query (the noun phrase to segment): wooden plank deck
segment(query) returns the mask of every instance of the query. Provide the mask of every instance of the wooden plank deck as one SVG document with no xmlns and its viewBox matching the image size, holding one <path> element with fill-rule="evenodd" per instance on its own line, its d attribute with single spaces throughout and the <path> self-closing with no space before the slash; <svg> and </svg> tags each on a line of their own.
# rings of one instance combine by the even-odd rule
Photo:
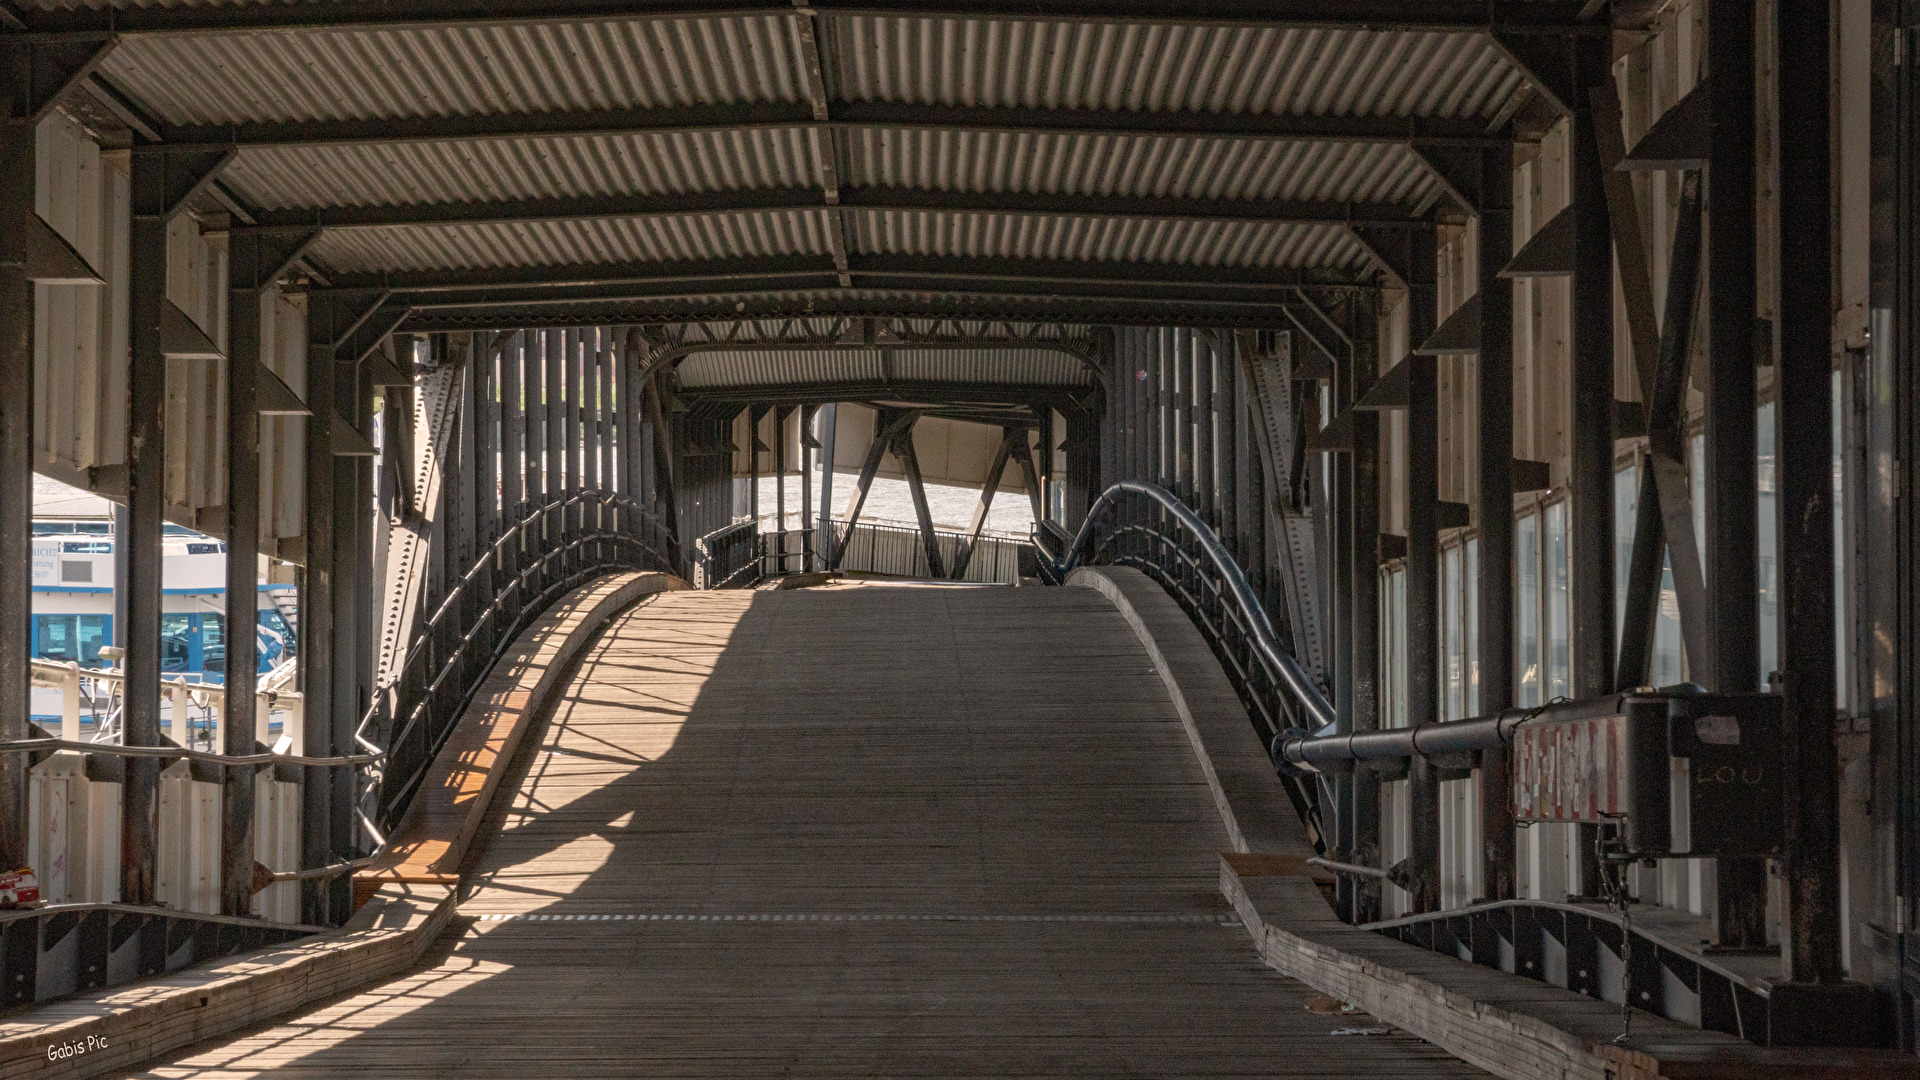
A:
<svg viewBox="0 0 1920 1080">
<path fill-rule="evenodd" d="M 1263 965 L 1216 886 L 1227 835 L 1185 733 L 1141 645 L 1111 603 L 1091 589 L 832 587 L 811 590 L 664 594 L 641 601 L 592 647 L 550 721 L 527 738 L 469 861 L 458 923 L 416 973 L 151 1068 L 147 1077 L 316 1077 L 1169 1076 L 1456 1077 L 1484 1075 L 1407 1034 L 1334 1035 L 1378 1022 L 1308 1011 L 1309 990 Z"/>
</svg>

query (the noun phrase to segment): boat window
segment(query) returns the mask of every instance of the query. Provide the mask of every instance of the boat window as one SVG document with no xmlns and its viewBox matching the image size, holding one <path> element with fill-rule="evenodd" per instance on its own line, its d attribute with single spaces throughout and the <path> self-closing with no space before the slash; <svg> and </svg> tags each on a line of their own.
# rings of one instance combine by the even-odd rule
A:
<svg viewBox="0 0 1920 1080">
<path fill-rule="evenodd" d="M 37 644 L 36 655 L 44 659 L 60 662 L 77 661 L 86 666 L 100 667 L 99 649 L 106 644 L 106 615 L 36 615 L 35 619 Z"/>
</svg>

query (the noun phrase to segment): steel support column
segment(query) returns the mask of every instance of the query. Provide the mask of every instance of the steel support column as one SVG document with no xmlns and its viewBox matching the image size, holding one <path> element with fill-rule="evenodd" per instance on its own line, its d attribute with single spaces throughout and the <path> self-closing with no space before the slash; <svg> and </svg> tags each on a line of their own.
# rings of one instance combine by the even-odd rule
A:
<svg viewBox="0 0 1920 1080">
<path fill-rule="evenodd" d="M 229 244 L 227 455 L 225 623 L 226 650 L 223 754 L 253 754 L 256 741 L 257 623 L 261 460 L 258 394 L 262 323 L 265 295 L 260 277 L 265 270 L 260 237 L 244 236 Z M 251 914 L 253 854 L 253 813 L 256 767 L 225 769 L 222 798 L 221 913 L 229 915 Z"/>
<path fill-rule="evenodd" d="M 560 505 L 565 500 L 567 471 L 565 452 L 567 444 L 563 373 L 567 331 L 548 330 L 543 333 L 543 405 L 544 495 L 548 511 L 543 515 L 542 551 L 549 551 L 565 544 L 567 523 Z M 554 560 L 549 562 L 542 586 L 550 586 L 563 579 L 567 569 Z"/>
<path fill-rule="evenodd" d="M 1782 264 L 1780 283 L 1779 432 L 1780 464 L 1779 538 L 1783 612 L 1781 644 L 1786 749 L 1791 765 L 1786 786 L 1786 936 L 1790 975 L 1795 983 L 1835 984 L 1841 981 L 1838 763 L 1833 731 L 1836 698 L 1832 440 L 1832 314 L 1835 309 L 1830 81 L 1831 10 L 1824 4 L 1779 4 L 1777 40 L 1798 44 L 1781 50 L 1778 80 L 1781 145 L 1795 148 L 1779 160 L 1779 222 L 1781 250 L 1799 253 Z"/>
<path fill-rule="evenodd" d="M 1481 305 L 1480 347 L 1477 358 L 1478 404 L 1478 496 L 1477 616 L 1480 716 L 1498 712 L 1513 705 L 1513 555 L 1514 533 L 1513 478 L 1513 284 L 1498 274 L 1513 255 L 1512 191 L 1513 180 L 1511 147 L 1481 150 L 1477 259 Z M 1516 835 L 1510 801 L 1507 752 L 1503 749 L 1481 754 L 1480 791 L 1482 897 L 1489 900 L 1510 899 L 1515 895 Z"/>
<path fill-rule="evenodd" d="M 1379 728 L 1381 702 L 1379 660 L 1380 412 L 1352 411 L 1353 443 L 1350 487 L 1350 530 L 1347 541 L 1354 565 L 1351 574 L 1351 619 L 1346 636 L 1351 647 L 1350 678 L 1352 703 L 1348 724 L 1355 733 Z M 1345 811 L 1345 846 L 1355 864 L 1380 867 L 1380 776 L 1375 770 L 1355 770 Z M 1359 400 L 1378 379 L 1380 358 L 1378 293 L 1357 297 L 1350 399 Z M 1377 920 L 1381 912 L 1381 888 L 1377 878 L 1364 878 L 1349 882 L 1348 920 L 1357 923 Z"/>
<path fill-rule="evenodd" d="M 1756 214 L 1755 5 L 1747 0 L 1709 0 L 1706 58 L 1711 126 L 1708 147 L 1706 236 L 1708 381 L 1705 437 L 1706 591 L 1713 629 L 1713 670 L 1700 680 L 1723 693 L 1760 690 L 1759 648 L 1755 322 L 1757 305 Z M 1717 939 L 1722 947 L 1765 948 L 1768 881 L 1764 860 L 1725 858 L 1717 861 Z M 1788 262 L 1825 267 L 1824 260 L 1803 257 Z"/>
<path fill-rule="evenodd" d="M 304 484 L 306 514 L 305 557 L 299 601 L 301 652 L 298 674 L 303 697 L 303 728 L 294 749 L 309 756 L 333 753 L 330 719 L 333 710 L 334 622 L 334 505 L 332 424 L 337 412 L 335 385 L 335 342 L 347 332 L 351 317 L 339 299 L 309 297 L 306 388 L 310 417 L 306 424 Z M 318 867 L 330 862 L 331 789 L 325 767 L 305 767 L 302 786 L 302 867 Z M 301 921 L 316 925 L 329 925 L 331 913 L 327 885 L 320 881 L 302 882 Z"/>
<path fill-rule="evenodd" d="M 1212 334 L 1195 333 L 1193 343 L 1191 399 L 1195 426 L 1193 449 L 1193 476 L 1194 496 L 1190 504 L 1210 526 L 1217 528 L 1219 523 L 1217 511 L 1218 498 L 1214 448 L 1217 419 L 1214 397 L 1214 386 L 1217 355 L 1216 340 Z M 1051 446 L 1042 448 L 1050 454 Z"/>
<path fill-rule="evenodd" d="M 32 344 L 34 288 L 27 276 L 24 228 L 0 229 L 0 385 L 10 389 L 0 396 L 0 564 L 9 570 L 0 576 L 0 741 L 24 740 L 30 734 L 31 544 L 33 509 L 34 374 Z M 23 222 L 34 212 L 35 130 L 33 113 L 12 102 L 0 128 L 0 222 Z M 20 754 L 0 755 L 0 865 L 10 869 L 28 865 L 28 756 Z M 7 63 L 26 66 L 25 56 L 0 56 Z M 8 73 L 16 86 L 20 81 L 18 71 Z"/>
<path fill-rule="evenodd" d="M 822 461 L 818 521 L 816 532 L 814 565 L 809 566 L 808 570 L 829 569 L 835 553 L 832 520 L 834 461 L 837 445 L 837 403 L 828 403 L 820 407 L 821 428 L 820 439 Z"/>
<path fill-rule="evenodd" d="M 915 509 L 931 578 L 944 577 L 943 563 L 914 444 L 913 426 L 909 425 L 893 437 L 892 452 L 900 459 Z"/>
<path fill-rule="evenodd" d="M 1414 727 L 1439 721 L 1439 500 L 1437 358 L 1414 354 L 1401 362 L 1410 365 L 1407 428 L 1406 688 L 1408 725 Z M 1440 907 L 1439 775 L 1433 763 L 1418 756 L 1411 761 L 1408 777 L 1409 855 L 1406 878 L 1412 912 L 1432 911 Z M 1425 228 L 1413 235 L 1412 278 L 1408 283 L 1409 341 L 1422 343 L 1432 334 L 1437 322 L 1437 235 Z"/>
</svg>

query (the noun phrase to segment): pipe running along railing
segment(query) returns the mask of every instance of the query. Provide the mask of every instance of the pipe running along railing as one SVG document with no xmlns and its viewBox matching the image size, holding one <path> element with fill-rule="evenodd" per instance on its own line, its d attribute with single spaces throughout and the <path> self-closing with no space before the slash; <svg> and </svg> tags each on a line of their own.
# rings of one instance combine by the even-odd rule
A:
<svg viewBox="0 0 1920 1080">
<path fill-rule="evenodd" d="M 1270 754 L 1284 736 L 1301 731 L 1331 729 L 1335 712 L 1319 684 L 1282 645 L 1268 613 L 1233 556 L 1209 525 L 1174 494 L 1153 483 L 1122 479 L 1106 489 L 1087 514 L 1079 530 L 1058 556 L 1043 551 L 1043 577 L 1061 584 L 1078 565 L 1103 563 L 1136 567 L 1152 577 L 1180 603 L 1210 643 L 1244 702 Z M 1296 770 L 1280 770 L 1288 792 L 1317 850 L 1325 852 L 1317 786 Z M 1035 534 L 1039 544 L 1065 535 L 1041 530 Z"/>
<path fill-rule="evenodd" d="M 366 855 L 271 875 L 274 882 L 333 877 L 370 865 L 386 846 L 385 832 L 399 816 L 475 689 L 522 629 L 554 599 L 597 573 L 623 569 L 674 569 L 671 560 L 639 536 L 647 525 L 658 526 L 657 514 L 627 495 L 585 490 L 533 508 L 500 535 L 459 578 L 415 632 L 412 644 L 388 677 L 375 684 L 372 700 L 356 724 L 352 744 L 361 752 L 314 756 L 280 751 L 232 756 L 173 744 L 153 746 L 79 740 L 64 724 L 61 738 L 36 738 L 0 743 L 0 753 L 48 753 L 61 750 L 121 757 L 187 760 L 225 767 L 297 766 L 319 769 L 355 769 L 354 815 L 373 846 Z M 620 513 L 616 527 L 582 532 L 542 551 L 537 546 L 556 512 L 564 515 L 589 503 Z M 122 672 L 85 672 L 53 664 L 45 678 L 124 678 Z M 489 596 L 478 595 L 500 568 L 511 576 Z M 261 697 L 301 699 L 299 694 L 266 691 Z M 213 693 L 218 687 L 189 686 L 191 693 Z M 397 731 L 384 730 L 404 714 Z M 492 642 L 488 649 L 474 647 L 482 639 Z M 509 551 L 516 554 L 510 565 L 502 561 Z"/>
</svg>

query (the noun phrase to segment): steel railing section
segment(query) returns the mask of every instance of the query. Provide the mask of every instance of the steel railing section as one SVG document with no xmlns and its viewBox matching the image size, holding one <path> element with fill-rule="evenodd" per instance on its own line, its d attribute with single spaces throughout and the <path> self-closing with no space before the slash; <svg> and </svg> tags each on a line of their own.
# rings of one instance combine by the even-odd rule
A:
<svg viewBox="0 0 1920 1080">
<path fill-rule="evenodd" d="M 560 595 L 601 573 L 637 569 L 672 570 L 672 561 L 642 536 L 660 535 L 657 514 L 628 496 L 590 489 L 537 506 L 501 533 L 460 576 L 427 618 L 416 623 L 412 642 L 379 684 L 355 728 L 351 754 L 311 755 L 290 751 L 301 744 L 285 736 L 270 752 L 230 756 L 173 742 L 152 746 L 79 740 L 77 714 L 63 717 L 61 736 L 0 742 L 0 753 L 50 754 L 63 751 L 127 758 L 154 758 L 229 767 L 349 768 L 354 770 L 354 816 L 370 843 L 368 855 L 272 874 L 274 882 L 334 877 L 370 864 L 386 846 L 385 832 L 398 818 L 477 687 L 523 629 Z M 569 511 L 591 505 L 618 512 L 618 528 L 579 532 L 542 549 L 556 518 L 582 519 Z M 35 661 L 35 681 L 75 689 L 83 679 L 116 686 L 124 673 Z M 176 704 L 176 734 L 189 697 L 203 697 L 202 708 L 217 711 L 222 687 L 171 680 L 165 686 Z M 295 712 L 303 706 L 302 694 L 265 690 L 261 715 L 275 708 Z M 515 548 L 517 572 L 496 581 L 504 553 Z"/>
<path fill-rule="evenodd" d="M 1497 901 L 1367 923 L 1357 926 L 1422 948 L 1620 1004 L 1627 1004 L 1683 1023 L 1765 1044 L 1768 1036 L 1769 985 L 1746 977 L 1695 950 L 1674 945 L 1615 911 L 1591 906 L 1522 899 Z M 1559 963 L 1549 962 L 1549 944 L 1565 958 Z"/>
<path fill-rule="evenodd" d="M 804 549 L 814 536 L 810 528 L 760 532 L 756 521 L 742 520 L 697 539 L 694 586 L 705 589 L 750 587 L 769 578 L 810 568 L 816 560 Z M 930 576 L 923 534 L 916 528 L 857 522 L 850 527 L 834 522 L 835 570 L 924 580 Z M 1012 584 L 1019 579 L 1023 549 L 1032 546 L 1000 537 L 971 538 L 966 532 L 936 531 L 935 537 L 946 565 L 956 565 L 956 555 L 972 546 L 961 582 Z"/>
<path fill-rule="evenodd" d="M 355 731 L 355 744 L 380 755 L 356 801 L 361 823 L 375 841 L 375 853 L 357 863 L 369 862 L 384 845 L 383 831 L 396 822 L 474 691 L 525 626 L 559 596 L 596 575 L 619 570 L 652 569 L 671 572 L 672 560 L 643 538 L 657 515 L 629 496 L 596 491 L 585 491 L 533 508 L 486 547 L 416 631 L 413 642 L 375 692 Z M 592 503 L 634 517 L 621 529 L 584 532 L 541 551 L 537 548 L 554 516 Z M 509 547 L 518 547 L 519 569 L 500 584 L 493 577 Z M 496 586 L 492 596 L 477 596 L 482 581 Z"/>
<path fill-rule="evenodd" d="M 1212 646 L 1244 702 L 1270 754 L 1286 736 L 1332 728 L 1336 714 L 1320 685 L 1281 643 L 1267 611 L 1230 552 L 1201 517 L 1165 488 L 1144 481 L 1122 480 L 1107 488 L 1089 511 L 1077 534 L 1062 543 L 1063 533 L 1049 524 L 1035 531 L 1047 580 L 1062 583 L 1078 565 L 1106 564 L 1132 566 L 1154 578 L 1180 603 Z M 1324 851 L 1318 784 L 1297 774 L 1283 774 L 1287 790 L 1316 847 Z"/>
<path fill-rule="evenodd" d="M 741 520 L 696 539 L 693 586 L 698 589 L 717 589 L 754 585 L 758 580 L 758 570 L 762 561 L 762 548 L 756 520 Z"/>
</svg>

